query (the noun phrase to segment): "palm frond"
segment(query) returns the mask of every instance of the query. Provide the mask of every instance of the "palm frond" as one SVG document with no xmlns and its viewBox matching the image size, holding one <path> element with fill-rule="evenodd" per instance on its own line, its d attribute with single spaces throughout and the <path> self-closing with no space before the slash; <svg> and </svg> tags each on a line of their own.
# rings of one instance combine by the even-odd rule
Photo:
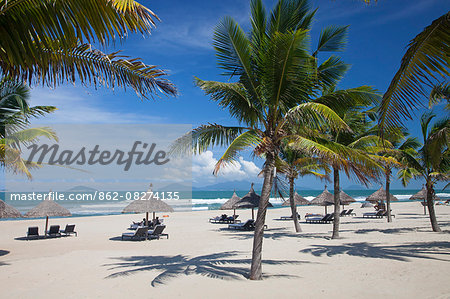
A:
<svg viewBox="0 0 450 299">
<path fill-rule="evenodd" d="M 216 124 L 210 124 L 206 125 L 203 125 L 187 133 L 179 138 L 172 144 L 169 152 L 173 155 L 195 154 L 199 154 L 207 150 L 208 148 L 212 149 L 216 146 L 224 147 L 229 145 L 243 132 L 248 129 L 241 127 L 229 127 Z"/>
<path fill-rule="evenodd" d="M 258 146 L 262 141 L 261 137 L 257 133 L 257 132 L 253 130 L 249 130 L 244 132 L 234 139 L 232 143 L 228 147 L 225 152 L 216 164 L 213 174 L 215 175 L 219 172 L 220 168 L 228 163 L 232 163 L 237 159 L 237 154 L 241 151 L 252 147 L 254 148 Z"/>
<path fill-rule="evenodd" d="M 352 131 L 345 122 L 330 108 L 325 105 L 318 103 L 311 102 L 301 104 L 296 107 L 292 108 L 287 114 L 286 119 L 291 123 L 303 126 L 306 126 L 312 129 L 323 129 L 328 128 L 333 131 Z"/>
<path fill-rule="evenodd" d="M 410 110 L 424 104 L 423 97 L 425 97 L 427 86 L 439 79 L 444 80 L 450 76 L 449 68 L 450 64 L 448 57 L 450 50 L 450 12 L 448 12 L 435 20 L 411 41 L 405 54 L 402 59 L 401 65 L 390 84 L 384 96 L 380 108 L 380 124 L 382 128 L 386 127 L 399 126 L 402 122 L 400 117 L 406 117 L 411 118 Z"/>
<path fill-rule="evenodd" d="M 270 18 L 269 25 L 269 35 L 271 36 L 276 33 L 286 33 L 291 31 L 295 31 L 299 29 L 309 29 L 311 22 L 311 20 L 315 13 L 315 11 L 311 11 L 308 1 L 304 0 L 286 0 L 282 1 L 279 1 L 273 10 Z"/>
<path fill-rule="evenodd" d="M 328 89 L 332 87 L 337 85 L 337 84 L 343 77 L 351 65 L 346 64 L 342 61 L 340 57 L 332 55 L 320 65 L 317 69 L 317 74 L 319 83 L 323 89 Z"/>
<path fill-rule="evenodd" d="M 349 25 L 345 26 L 329 26 L 325 28 L 321 31 L 317 48 L 313 54 L 313 56 L 317 56 L 318 52 L 336 52 L 343 51 L 345 48 L 347 40 L 347 36 Z"/>
<path fill-rule="evenodd" d="M 76 80 L 80 80 L 82 84 L 92 84 L 98 87 L 102 85 L 112 88 L 116 87 L 131 88 L 139 95 L 145 97 L 160 93 L 172 95 L 176 95 L 176 89 L 172 83 L 163 77 L 168 74 L 154 66 L 146 65 L 137 59 L 129 59 L 129 57 L 116 52 L 109 54 L 105 54 L 98 50 L 94 49 L 88 44 L 78 44 L 69 49 L 63 49 L 51 51 L 47 50 L 40 52 L 36 59 L 30 64 L 17 64 L 7 70 L 6 74 L 15 77 L 19 77 L 24 80 L 28 80 L 30 84 L 40 82 L 54 87 L 65 82 L 76 82 Z"/>
<path fill-rule="evenodd" d="M 364 106 L 377 105 L 381 99 L 381 95 L 378 91 L 369 86 L 361 86 L 359 87 L 342 90 L 333 91 L 325 94 L 315 99 L 314 102 L 320 103 L 325 105 L 331 108 L 340 114 L 349 110 L 349 108 L 357 106 Z"/>
<path fill-rule="evenodd" d="M 241 83 L 225 83 L 214 81 L 205 81 L 195 78 L 195 84 L 203 90 L 205 94 L 210 96 L 211 99 L 217 102 L 220 107 L 227 108 L 231 116 L 235 118 L 239 121 L 245 123 L 250 126 L 258 125 L 258 122 L 263 121 L 262 116 L 258 114 L 258 111 L 250 100 L 246 90 Z"/>
</svg>

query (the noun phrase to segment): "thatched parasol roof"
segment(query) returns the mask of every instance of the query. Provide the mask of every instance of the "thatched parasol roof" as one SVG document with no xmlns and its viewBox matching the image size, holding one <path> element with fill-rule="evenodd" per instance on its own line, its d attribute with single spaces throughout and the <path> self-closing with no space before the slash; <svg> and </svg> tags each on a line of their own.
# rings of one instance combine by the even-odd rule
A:
<svg viewBox="0 0 450 299">
<path fill-rule="evenodd" d="M 426 198 L 427 191 L 425 187 L 423 186 L 421 190 L 415 194 L 410 197 L 409 199 L 412 200 L 425 200 Z M 433 199 L 433 200 L 437 200 L 440 201 L 441 199 L 434 194 Z"/>
<path fill-rule="evenodd" d="M 13 207 L 7 204 L 2 200 L 0 200 L 0 218 L 16 218 L 21 217 L 21 215 L 19 211 Z"/>
<path fill-rule="evenodd" d="M 237 195 L 235 191 L 234 192 L 231 198 L 223 204 L 220 208 L 222 210 L 230 210 L 235 209 L 234 205 L 242 199 L 238 196 Z"/>
<path fill-rule="evenodd" d="M 236 203 L 235 204 L 235 208 L 238 209 L 255 208 L 259 206 L 260 199 L 259 195 L 255 193 L 253 186 L 254 184 L 252 183 L 250 191 L 244 196 L 241 199 L 241 200 Z M 273 207 L 273 206 L 269 201 L 268 206 L 269 207 Z"/>
<path fill-rule="evenodd" d="M 69 210 L 68 210 L 57 203 L 51 199 L 52 198 L 47 197 L 38 205 L 23 215 L 25 216 L 23 217 L 30 218 L 46 217 L 59 216 L 72 216 L 72 215 Z"/>
<path fill-rule="evenodd" d="M 327 186 L 326 185 L 324 191 L 311 201 L 310 205 L 316 205 L 325 206 L 332 205 L 334 202 L 334 196 L 327 190 Z"/>
<path fill-rule="evenodd" d="M 341 203 L 347 205 L 353 202 L 356 202 L 356 200 L 347 194 L 343 191 L 341 189 L 340 194 L 340 199 Z"/>
<path fill-rule="evenodd" d="M 123 209 L 122 213 L 140 213 L 161 212 L 174 212 L 173 208 L 169 205 L 161 200 L 157 199 L 153 196 L 152 190 L 152 186 L 151 184 L 148 190 L 140 199 L 132 201 L 130 204 Z"/>
<path fill-rule="evenodd" d="M 296 206 L 301 205 L 309 205 L 310 203 L 309 201 L 300 195 L 296 192 L 295 191 L 294 198 L 294 203 Z M 290 204 L 289 199 L 284 202 L 283 202 L 282 206 L 290 206 Z"/>
<path fill-rule="evenodd" d="M 380 189 L 379 189 L 368 197 L 367 196 L 366 201 L 373 202 L 385 201 L 386 199 L 386 192 L 385 190 L 381 185 Z M 390 201 L 398 201 L 398 199 L 390 193 Z"/>
</svg>

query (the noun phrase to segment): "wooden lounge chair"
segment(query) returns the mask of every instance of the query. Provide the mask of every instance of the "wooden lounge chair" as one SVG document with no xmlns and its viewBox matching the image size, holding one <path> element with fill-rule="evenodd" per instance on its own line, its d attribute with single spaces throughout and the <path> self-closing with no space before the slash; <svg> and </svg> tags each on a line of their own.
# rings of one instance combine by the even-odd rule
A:
<svg viewBox="0 0 450 299">
<path fill-rule="evenodd" d="M 292 220 L 292 215 L 290 216 L 282 216 L 281 215 L 280 220 Z M 300 221 L 301 217 L 300 214 L 297 213 L 297 217 Z"/>
<path fill-rule="evenodd" d="M 50 229 L 46 232 L 48 236 L 53 237 L 61 237 L 60 228 L 60 226 L 58 225 L 54 225 L 50 226 Z"/>
<path fill-rule="evenodd" d="M 136 229 L 137 230 L 133 233 L 131 232 L 122 234 L 122 240 L 126 239 L 135 240 L 146 240 L 146 239 L 148 232 L 148 228 L 147 226 L 143 226 Z"/>
<path fill-rule="evenodd" d="M 380 210 L 376 212 L 371 212 L 365 213 L 363 214 L 363 218 L 382 218 L 384 213 L 386 212 L 384 210 Z"/>
<path fill-rule="evenodd" d="M 38 227 L 28 227 L 27 238 L 28 241 L 31 238 L 39 238 L 40 236 L 38 231 L 39 231 Z"/>
<path fill-rule="evenodd" d="M 151 239 L 157 239 L 159 240 L 161 236 L 166 236 L 167 240 L 169 237 L 170 236 L 166 233 L 163 233 L 164 230 L 166 226 L 164 225 L 158 225 L 153 229 L 155 230 L 149 230 L 148 233 L 148 238 Z"/>
<path fill-rule="evenodd" d="M 353 212 L 354 209 L 349 209 L 346 214 L 346 215 L 343 216 L 356 216 L 356 213 Z"/>
<path fill-rule="evenodd" d="M 65 229 L 64 230 L 60 230 L 60 233 L 65 234 L 63 235 L 68 236 L 72 234 L 76 234 L 74 235 L 77 236 L 77 232 L 75 230 L 74 232 L 75 225 L 66 225 Z"/>
<path fill-rule="evenodd" d="M 308 223 L 328 223 L 334 220 L 334 215 L 332 214 L 326 214 L 325 216 L 321 217 L 309 217 L 305 218 L 307 224 Z"/>
<path fill-rule="evenodd" d="M 224 215 L 213 217 L 215 218 L 210 218 L 209 221 L 211 223 L 225 223 L 226 219 L 227 221 L 228 216 L 226 214 L 222 214 Z"/>
<path fill-rule="evenodd" d="M 255 228 L 254 224 L 254 220 L 252 219 L 250 219 L 245 222 L 246 223 L 229 224 L 228 229 L 243 230 L 252 230 Z"/>
</svg>

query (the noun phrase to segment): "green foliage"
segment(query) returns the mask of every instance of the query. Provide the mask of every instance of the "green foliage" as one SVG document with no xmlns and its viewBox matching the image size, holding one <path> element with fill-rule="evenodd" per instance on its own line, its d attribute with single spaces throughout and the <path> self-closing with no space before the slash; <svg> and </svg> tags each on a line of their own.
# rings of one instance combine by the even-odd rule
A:
<svg viewBox="0 0 450 299">
<path fill-rule="evenodd" d="M 118 53 L 105 54 L 93 48 L 92 44 L 97 43 L 103 47 L 112 43 L 117 39 L 123 39 L 131 32 L 148 34 L 158 19 L 153 12 L 134 1 L 126 0 L 0 0 L 0 71 L 2 75 L 18 81 L 25 81 L 31 84 L 40 84 L 55 86 L 64 82 L 73 82 L 78 79 L 82 84 L 104 85 L 110 88 L 119 87 L 134 89 L 137 94 L 144 97 L 152 96 L 161 92 L 170 95 L 176 95 L 176 88 L 165 78 L 165 72 L 153 66 L 145 64 L 138 59 L 131 59 Z"/>
</svg>

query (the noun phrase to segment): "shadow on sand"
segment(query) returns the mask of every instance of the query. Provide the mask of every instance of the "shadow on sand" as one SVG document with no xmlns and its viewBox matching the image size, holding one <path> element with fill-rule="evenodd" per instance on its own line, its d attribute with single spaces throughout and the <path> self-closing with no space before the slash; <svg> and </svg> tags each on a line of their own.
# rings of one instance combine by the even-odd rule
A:
<svg viewBox="0 0 450 299">
<path fill-rule="evenodd" d="M 10 251 L 4 250 L 0 250 L 0 256 L 2 256 L 6 255 L 10 253 Z M 9 264 L 5 262 L 1 262 L 0 260 L 0 266 L 2 266 L 9 265 Z"/>
<path fill-rule="evenodd" d="M 279 240 L 287 238 L 297 238 L 320 239 L 325 239 L 329 238 L 330 234 L 328 233 L 301 233 L 303 232 L 297 233 L 293 232 L 293 228 L 289 230 L 285 228 L 276 228 L 272 229 L 264 229 L 264 238 L 266 239 Z M 245 240 L 253 239 L 254 235 L 253 231 L 237 231 L 233 232 L 229 230 L 222 230 L 230 232 L 225 236 L 232 238 L 232 239 Z"/>
<path fill-rule="evenodd" d="M 138 256 L 120 257 L 112 258 L 118 262 L 103 265 L 111 271 L 116 271 L 105 278 L 112 278 L 134 274 L 139 272 L 156 270 L 160 272 L 151 282 L 151 286 L 155 287 L 163 284 L 170 280 L 183 275 L 200 275 L 212 278 L 226 280 L 240 280 L 246 278 L 249 270 L 250 259 L 239 258 L 239 252 L 233 251 L 190 257 L 185 255 L 167 256 Z M 263 260 L 263 264 L 268 265 L 297 264 L 310 263 L 306 261 L 278 260 Z M 297 277 L 292 275 L 276 275 L 264 274 L 265 277 L 279 277 L 292 278 Z"/>
<path fill-rule="evenodd" d="M 399 261 L 410 261 L 410 258 L 418 258 L 436 260 L 450 262 L 450 242 L 420 242 L 402 245 L 380 245 L 364 242 L 359 243 L 349 243 L 341 245 L 313 245 L 313 247 L 299 251 L 302 253 L 310 253 L 315 256 L 321 256 L 325 255 L 330 256 L 345 254 L 352 256 L 375 258 L 396 260 Z M 441 257 L 430 256 L 432 255 L 438 255 Z"/>
</svg>

